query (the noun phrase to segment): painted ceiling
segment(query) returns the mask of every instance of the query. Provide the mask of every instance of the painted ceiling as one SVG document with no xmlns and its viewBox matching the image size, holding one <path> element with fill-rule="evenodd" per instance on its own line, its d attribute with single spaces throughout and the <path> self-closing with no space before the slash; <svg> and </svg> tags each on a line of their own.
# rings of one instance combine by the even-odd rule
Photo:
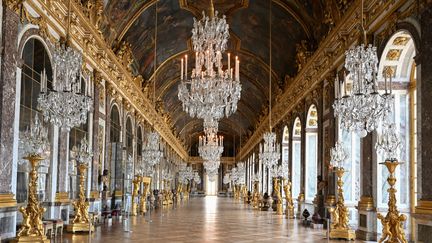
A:
<svg viewBox="0 0 432 243">
<path fill-rule="evenodd" d="M 202 134 L 202 121 L 190 118 L 182 109 L 181 104 L 177 97 L 180 69 L 180 58 L 186 54 L 193 57 L 190 42 L 193 18 L 200 18 L 202 11 L 208 11 L 210 0 L 159 0 L 157 4 L 157 39 L 156 76 L 154 71 L 155 21 L 156 0 L 109 0 L 105 5 L 103 31 L 106 41 L 114 48 L 123 41 L 131 43 L 134 62 L 134 71 L 144 76 L 144 86 L 150 84 L 155 80 L 156 97 L 162 108 L 169 116 L 174 130 L 194 154 L 197 146 L 198 135 Z M 225 149 L 229 155 L 244 140 L 251 135 L 260 119 L 267 111 L 269 96 L 269 0 L 214 0 L 214 9 L 226 15 L 230 28 L 229 52 L 240 57 L 240 76 L 242 87 L 241 99 L 236 113 L 220 121 L 219 130 L 225 137 Z M 272 7 L 272 99 L 283 89 L 285 76 L 295 76 L 297 72 L 296 61 L 296 45 L 305 39 L 313 48 L 327 30 L 323 22 L 325 0 L 272 0 Z"/>
</svg>

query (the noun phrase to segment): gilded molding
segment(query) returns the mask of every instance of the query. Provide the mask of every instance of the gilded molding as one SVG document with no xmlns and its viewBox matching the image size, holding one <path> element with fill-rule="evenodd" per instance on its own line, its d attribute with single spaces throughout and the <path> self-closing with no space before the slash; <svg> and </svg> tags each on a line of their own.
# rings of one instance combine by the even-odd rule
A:
<svg viewBox="0 0 432 243">
<path fill-rule="evenodd" d="M 70 44 L 78 49 L 84 50 L 83 55 L 84 60 L 90 64 L 106 81 L 112 89 L 110 93 L 115 93 L 114 97 L 118 100 L 125 100 L 150 123 L 154 125 L 155 130 L 159 132 L 161 136 L 174 150 L 182 159 L 187 159 L 188 155 L 181 143 L 171 131 L 168 125 L 164 124 L 163 118 L 156 112 L 151 103 L 144 95 L 137 81 L 139 78 L 132 76 L 126 65 L 118 59 L 116 55 L 107 44 L 96 25 L 98 20 L 96 15 L 89 19 L 89 13 L 84 13 L 84 6 L 72 0 L 71 5 L 71 10 L 72 16 L 70 36 Z M 64 36 L 67 23 L 67 6 L 65 2 L 59 1 L 54 1 L 32 0 L 26 2 L 40 17 L 39 23 L 44 27 L 42 29 L 50 29 L 62 36 Z M 44 26 L 45 22 L 47 27 Z"/>
<path fill-rule="evenodd" d="M 11 193 L 6 193 L 8 194 L 0 194 L 0 208 L 13 207 L 17 206 L 17 202 L 15 198 L 14 199 L 15 195 Z"/>
<path fill-rule="evenodd" d="M 272 113 L 272 127 L 282 121 L 286 115 L 290 113 L 312 91 L 316 89 L 318 84 L 320 84 L 328 74 L 342 63 L 344 59 L 344 52 L 350 46 L 357 43 L 360 39 L 361 34 L 357 28 L 360 24 L 360 19 L 356 17 L 360 15 L 361 6 L 361 0 L 356 0 L 346 11 L 342 18 L 324 40 L 321 42 L 319 47 L 307 61 L 296 77 L 289 83 L 282 94 L 277 98 L 278 103 L 273 106 Z M 379 20 L 390 15 L 407 1 L 402 0 L 388 1 L 384 2 L 380 0 L 371 0 L 368 4 L 367 14 L 368 18 L 365 24 L 367 29 L 377 30 L 383 24 Z M 247 155 L 261 140 L 264 133 L 268 130 L 269 124 L 269 119 L 265 118 L 259 125 L 253 134 L 241 149 L 237 156 L 239 160 L 244 159 Z"/>
</svg>

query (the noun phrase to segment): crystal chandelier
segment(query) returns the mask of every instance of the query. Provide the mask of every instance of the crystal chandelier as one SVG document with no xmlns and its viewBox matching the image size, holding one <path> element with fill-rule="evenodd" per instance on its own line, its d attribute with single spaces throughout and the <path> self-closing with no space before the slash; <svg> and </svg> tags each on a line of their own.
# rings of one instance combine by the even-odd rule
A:
<svg viewBox="0 0 432 243">
<path fill-rule="evenodd" d="M 383 129 L 382 134 L 378 136 L 378 140 L 376 143 L 375 147 L 377 151 L 377 153 L 382 154 L 385 160 L 393 161 L 397 160 L 400 150 L 402 146 L 402 143 L 397 133 L 397 129 L 395 124 L 387 121 L 383 123 Z"/>
<path fill-rule="evenodd" d="M 220 159 L 216 159 L 218 160 L 205 160 L 203 164 L 207 174 L 210 181 L 214 181 L 216 178 L 218 174 L 218 169 L 220 165 Z"/>
<path fill-rule="evenodd" d="M 37 114 L 34 119 L 34 123 L 31 125 L 30 130 L 24 131 L 20 137 L 19 144 L 20 151 L 24 154 L 22 157 L 37 156 L 41 156 L 48 157 L 50 153 L 50 143 L 48 139 L 48 131 L 46 127 L 44 127 Z"/>
<path fill-rule="evenodd" d="M 181 60 L 181 82 L 178 89 L 178 98 L 183 104 L 183 110 L 187 112 L 191 117 L 196 117 L 208 122 L 214 120 L 218 120 L 225 116 L 228 117 L 237 110 L 237 103 L 240 98 L 241 88 L 239 77 L 239 61 L 237 56 L 235 60 L 235 70 L 231 68 L 230 54 L 228 53 L 228 68 L 223 71 L 222 54 L 226 49 L 229 36 L 229 26 L 226 21 L 225 16 L 219 19 L 217 10 L 214 14 L 213 3 L 211 3 L 211 7 L 210 16 L 206 16 L 203 12 L 203 17 L 200 21 L 194 20 L 194 27 L 192 31 L 192 38 L 193 48 L 195 52 L 195 66 L 192 70 L 191 78 L 188 80 L 188 56 Z"/>
<path fill-rule="evenodd" d="M 276 134 L 272 132 L 266 132 L 264 135 L 264 144 L 260 144 L 259 158 L 262 164 L 268 168 L 273 168 L 277 163 L 280 157 L 280 148 L 279 143 L 276 142 Z"/>
<path fill-rule="evenodd" d="M 93 157 L 93 153 L 89 146 L 88 142 L 86 138 L 83 138 L 79 147 L 78 152 L 76 156 L 76 161 L 80 163 L 88 165 L 89 164 L 90 164 Z"/>
<path fill-rule="evenodd" d="M 194 175 L 193 180 L 197 185 L 201 183 L 201 178 L 198 172 L 195 172 Z"/>
<path fill-rule="evenodd" d="M 246 170 L 245 165 L 243 162 L 239 162 L 236 168 L 237 168 L 235 172 L 237 173 L 236 180 L 237 178 L 237 184 L 244 185 L 245 183 L 246 177 L 245 179 L 246 174 Z"/>
<path fill-rule="evenodd" d="M 346 89 L 342 98 L 338 93 L 333 105 L 335 116 L 339 118 L 342 127 L 346 130 L 355 132 L 361 137 L 365 137 L 370 132 L 376 130 L 380 123 L 391 111 L 391 106 L 393 99 L 390 91 L 389 93 L 386 87 L 385 93 L 381 94 L 377 91 L 377 70 L 378 60 L 376 52 L 376 47 L 361 45 L 353 49 L 347 50 L 346 54 L 345 68 L 349 71 L 352 82 L 352 88 L 350 92 Z M 339 93 L 339 83 L 336 79 L 336 87 Z M 348 79 L 345 78 L 345 88 L 347 85 Z M 386 79 L 387 81 L 387 74 L 385 74 Z"/>
<path fill-rule="evenodd" d="M 80 71 L 82 60 L 82 54 L 70 47 L 63 46 L 54 51 L 52 60 L 53 60 L 54 71 L 53 90 L 47 90 L 47 77 L 44 70 L 41 76 L 41 93 L 38 99 L 38 108 L 42 111 L 45 121 L 48 121 L 54 125 L 65 129 L 68 131 L 73 127 L 79 126 L 79 125 L 87 122 L 87 115 L 92 109 L 92 98 L 88 96 L 88 88 L 83 91 L 81 86 Z"/>
<path fill-rule="evenodd" d="M 143 155 L 142 155 L 145 162 L 146 162 L 152 167 L 160 162 L 160 161 L 163 156 L 163 154 L 160 149 L 160 138 L 158 133 L 154 131 L 147 133 L 147 142 L 143 150 Z"/>
<path fill-rule="evenodd" d="M 335 168 L 343 168 L 344 164 L 344 163 L 348 157 L 348 155 L 346 151 L 343 147 L 343 146 L 342 142 L 338 141 L 337 143 L 336 141 L 335 147 L 332 148 L 330 152 L 331 159 L 330 161 L 330 165 Z"/>
<path fill-rule="evenodd" d="M 391 74 L 390 77 L 390 93 L 387 89 L 387 84 L 388 70 L 384 73 L 385 81 L 385 94 L 380 94 L 377 90 L 377 79 L 378 65 L 377 48 L 371 45 L 362 44 L 345 52 L 345 67 L 349 74 L 352 81 L 352 86 L 351 91 L 347 89 L 348 80 L 346 76 L 344 77 L 345 89 L 341 98 L 338 78 L 336 78 L 335 86 L 337 91 L 335 101 L 333 105 L 335 116 L 339 118 L 342 128 L 348 131 L 353 131 L 361 137 L 365 137 L 368 133 L 377 129 L 380 123 L 391 111 L 391 105 L 393 101 L 393 97 L 391 94 Z M 361 24 L 364 36 L 364 41 L 366 44 L 366 33 L 362 17 Z M 362 3 L 362 12 L 363 10 L 363 1 Z"/>
<path fill-rule="evenodd" d="M 220 160 L 220 158 L 223 152 L 223 136 L 218 136 L 217 134 L 213 133 L 202 136 L 199 137 L 199 144 L 198 151 L 201 157 L 205 160 L 209 161 L 213 161 Z"/>
<path fill-rule="evenodd" d="M 229 184 L 231 181 L 231 177 L 230 172 L 229 172 L 225 174 L 223 178 L 223 184 Z"/>
</svg>

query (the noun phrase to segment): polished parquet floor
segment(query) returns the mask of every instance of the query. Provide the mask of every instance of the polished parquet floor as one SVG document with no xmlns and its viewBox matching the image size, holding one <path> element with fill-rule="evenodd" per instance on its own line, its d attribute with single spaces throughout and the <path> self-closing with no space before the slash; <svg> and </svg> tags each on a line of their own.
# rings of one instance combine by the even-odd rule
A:
<svg viewBox="0 0 432 243">
<path fill-rule="evenodd" d="M 294 220 L 288 220 L 281 216 L 277 216 L 270 212 L 255 211 L 241 203 L 236 203 L 232 199 L 213 197 L 191 198 L 188 202 L 178 206 L 153 211 L 151 215 L 131 217 L 129 227 L 125 227 L 123 223 L 115 220 L 111 226 L 106 225 L 99 226 L 89 241 L 88 235 L 76 235 L 66 234 L 57 242 L 101 242 L 105 243 L 154 242 L 160 243 L 169 242 L 246 242 L 344 242 L 342 241 L 326 241 L 325 236 L 325 231 L 303 227 Z"/>
</svg>

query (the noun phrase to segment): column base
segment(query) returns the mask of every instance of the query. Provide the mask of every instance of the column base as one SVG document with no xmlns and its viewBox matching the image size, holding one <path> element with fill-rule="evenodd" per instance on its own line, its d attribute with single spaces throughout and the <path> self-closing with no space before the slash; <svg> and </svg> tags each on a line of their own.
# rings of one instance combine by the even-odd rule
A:
<svg viewBox="0 0 432 243">
<path fill-rule="evenodd" d="M 40 236 L 20 236 L 10 241 L 13 242 L 24 242 L 41 243 L 48 243 L 51 241 L 44 235 Z"/>
<path fill-rule="evenodd" d="M 376 222 L 377 217 L 376 213 L 376 209 L 374 206 L 374 202 L 372 197 L 366 196 L 362 196 L 359 202 L 357 207 L 359 216 L 358 219 L 358 228 L 356 232 L 357 234 L 357 239 L 369 241 L 377 241 Z"/>
<path fill-rule="evenodd" d="M 16 236 L 16 232 L 17 214 L 17 210 L 16 206 L 12 207 L 4 207 L 0 208 L 0 219 L 2 219 L 0 222 L 0 226 L 1 230 L 0 237 L 3 240 L 12 238 Z"/>
<path fill-rule="evenodd" d="M 95 230 L 93 225 L 89 225 L 88 223 L 73 223 L 68 225 L 67 224 L 66 230 L 71 233 L 80 232 L 86 232 L 93 231 Z"/>
<path fill-rule="evenodd" d="M 333 239 L 338 239 L 355 240 L 356 238 L 356 233 L 354 230 L 350 229 L 331 229 L 330 232 L 330 238 Z"/>
</svg>

